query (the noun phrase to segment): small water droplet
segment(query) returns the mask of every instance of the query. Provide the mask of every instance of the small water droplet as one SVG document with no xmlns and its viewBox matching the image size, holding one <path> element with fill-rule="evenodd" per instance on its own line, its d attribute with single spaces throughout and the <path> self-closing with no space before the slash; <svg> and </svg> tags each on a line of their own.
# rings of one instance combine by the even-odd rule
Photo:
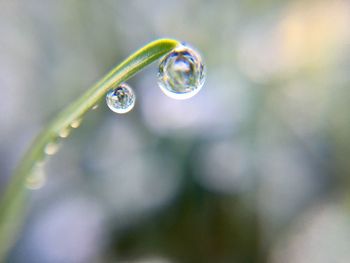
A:
<svg viewBox="0 0 350 263">
<path fill-rule="evenodd" d="M 92 109 L 93 110 L 95 110 L 100 106 L 97 104 L 93 106 Z"/>
<path fill-rule="evenodd" d="M 81 125 L 82 119 L 83 118 L 79 118 L 75 120 L 69 125 L 73 128 L 77 128 Z"/>
<path fill-rule="evenodd" d="M 48 143 L 45 147 L 44 152 L 48 155 L 54 155 L 59 149 L 59 144 L 55 142 L 52 142 Z"/>
<path fill-rule="evenodd" d="M 106 97 L 106 101 L 109 108 L 114 112 L 121 114 L 129 112 L 134 107 L 135 103 L 135 96 L 134 92 L 130 86 L 124 83 L 123 83 L 118 86 L 118 87 L 111 90 L 107 93 Z"/>
<path fill-rule="evenodd" d="M 199 92 L 203 85 L 205 80 L 205 68 L 201 57 L 197 51 L 185 45 L 180 45 L 162 59 L 159 65 L 158 80 L 159 85 L 162 91 L 168 96 L 175 99 L 187 99 L 193 96 Z"/>
<path fill-rule="evenodd" d="M 46 181 L 46 176 L 43 167 L 43 165 L 39 164 L 38 164 L 34 166 L 32 171 L 28 177 L 26 179 L 26 186 L 28 189 L 35 190 L 39 189 L 44 186 L 44 185 Z"/>
<path fill-rule="evenodd" d="M 60 131 L 58 135 L 60 135 L 58 136 L 62 138 L 66 138 L 68 137 L 70 133 L 70 129 L 67 127 L 65 128 L 64 128 Z"/>
</svg>

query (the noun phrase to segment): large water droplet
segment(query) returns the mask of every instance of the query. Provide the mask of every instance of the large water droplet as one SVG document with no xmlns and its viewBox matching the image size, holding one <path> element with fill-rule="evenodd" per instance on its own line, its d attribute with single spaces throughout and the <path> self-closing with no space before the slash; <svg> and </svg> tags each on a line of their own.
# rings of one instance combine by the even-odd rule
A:
<svg viewBox="0 0 350 263">
<path fill-rule="evenodd" d="M 106 97 L 106 101 L 109 108 L 114 112 L 121 114 L 129 112 L 134 106 L 135 104 L 135 96 L 134 92 L 130 86 L 124 83 L 118 86 L 118 87 L 111 90 L 107 93 Z"/>
<path fill-rule="evenodd" d="M 166 95 L 175 99 L 186 99 L 191 97 L 198 93 L 204 84 L 205 78 L 205 68 L 202 59 L 197 51 L 185 45 L 181 45 L 177 47 L 170 53 L 162 59 L 159 66 L 158 79 L 159 86 Z"/>
</svg>

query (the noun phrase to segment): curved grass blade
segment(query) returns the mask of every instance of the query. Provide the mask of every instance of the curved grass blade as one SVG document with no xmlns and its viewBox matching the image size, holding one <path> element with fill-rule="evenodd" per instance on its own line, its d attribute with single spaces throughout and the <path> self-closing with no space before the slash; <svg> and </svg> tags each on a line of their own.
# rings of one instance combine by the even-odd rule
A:
<svg viewBox="0 0 350 263">
<path fill-rule="evenodd" d="M 21 226 L 24 214 L 24 205 L 28 192 L 25 186 L 26 179 L 34 167 L 41 159 L 44 154 L 45 148 L 48 144 L 57 138 L 59 133 L 66 128 L 73 122 L 79 119 L 97 103 L 112 88 L 127 80 L 145 67 L 171 51 L 180 43 L 178 41 L 169 39 L 161 39 L 150 43 L 134 53 L 113 69 L 103 78 L 78 99 L 60 113 L 38 136 L 29 149 L 16 169 L 0 202 L 0 263 L 14 242 Z"/>
</svg>

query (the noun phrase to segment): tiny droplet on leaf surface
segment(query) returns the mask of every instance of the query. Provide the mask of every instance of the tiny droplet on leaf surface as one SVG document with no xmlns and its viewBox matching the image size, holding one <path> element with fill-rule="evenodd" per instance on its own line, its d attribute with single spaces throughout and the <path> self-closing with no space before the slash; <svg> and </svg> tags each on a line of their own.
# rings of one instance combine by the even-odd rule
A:
<svg viewBox="0 0 350 263">
<path fill-rule="evenodd" d="M 26 186 L 28 189 L 35 190 L 39 189 L 45 185 L 46 179 L 46 175 L 44 171 L 43 165 L 39 164 L 36 164 L 33 168 L 32 172 L 29 175 L 26 179 Z"/>
<path fill-rule="evenodd" d="M 79 118 L 75 120 L 69 125 L 73 128 L 77 128 L 81 125 L 82 119 L 83 118 Z"/>
<path fill-rule="evenodd" d="M 59 134 L 59 137 L 63 138 L 67 138 L 68 137 L 70 133 L 70 129 L 67 127 L 63 129 L 59 132 L 58 136 Z"/>
<path fill-rule="evenodd" d="M 54 155 L 59 149 L 59 144 L 55 142 L 52 142 L 48 143 L 45 147 L 44 152 L 48 155 Z"/>
</svg>

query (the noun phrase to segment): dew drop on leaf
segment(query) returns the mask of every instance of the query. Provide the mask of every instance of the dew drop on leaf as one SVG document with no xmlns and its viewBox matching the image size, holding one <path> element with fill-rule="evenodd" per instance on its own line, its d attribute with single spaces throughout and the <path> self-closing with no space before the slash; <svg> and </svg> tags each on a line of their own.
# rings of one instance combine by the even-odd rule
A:
<svg viewBox="0 0 350 263">
<path fill-rule="evenodd" d="M 106 96 L 106 102 L 109 108 L 114 112 L 121 114 L 126 113 L 133 109 L 133 108 L 135 104 L 135 96 L 134 92 L 130 86 L 124 83 L 122 83 L 117 87 L 109 91 Z"/>
<path fill-rule="evenodd" d="M 203 86 L 205 79 L 205 68 L 201 57 L 197 51 L 184 44 L 177 47 L 162 59 L 159 65 L 158 79 L 158 83 L 162 91 L 168 96 L 175 99 L 187 99 L 197 94 Z"/>
<path fill-rule="evenodd" d="M 79 118 L 75 120 L 69 125 L 73 128 L 77 128 L 81 125 L 82 119 L 83 118 Z"/>
<path fill-rule="evenodd" d="M 29 175 L 26 179 L 26 181 L 25 183 L 27 188 L 32 190 L 36 190 L 39 189 L 44 186 L 44 185 L 46 181 L 46 175 L 44 171 L 43 164 L 41 163 L 37 163 L 33 168 L 32 172 Z"/>
<path fill-rule="evenodd" d="M 68 137 L 70 133 L 70 129 L 67 127 L 65 128 L 64 128 L 58 133 L 59 137 L 63 138 L 67 138 Z"/>
<path fill-rule="evenodd" d="M 48 143 L 45 147 L 44 152 L 48 155 L 54 155 L 59 149 L 59 144 L 55 142 L 52 142 Z"/>
</svg>

